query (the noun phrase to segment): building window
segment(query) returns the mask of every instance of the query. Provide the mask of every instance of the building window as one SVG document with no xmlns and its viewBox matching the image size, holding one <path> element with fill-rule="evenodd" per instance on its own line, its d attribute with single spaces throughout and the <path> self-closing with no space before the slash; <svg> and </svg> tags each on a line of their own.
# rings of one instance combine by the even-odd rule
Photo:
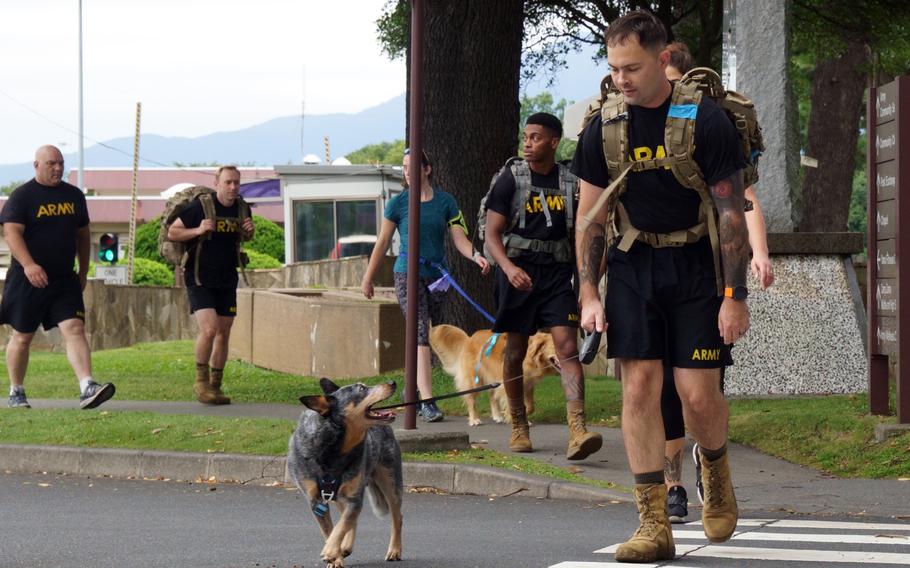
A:
<svg viewBox="0 0 910 568">
<path fill-rule="evenodd" d="M 294 200 L 293 205 L 295 225 L 295 256 L 297 262 L 329 259 L 370 253 L 377 234 L 377 200 L 342 201 L 312 201 Z"/>
</svg>

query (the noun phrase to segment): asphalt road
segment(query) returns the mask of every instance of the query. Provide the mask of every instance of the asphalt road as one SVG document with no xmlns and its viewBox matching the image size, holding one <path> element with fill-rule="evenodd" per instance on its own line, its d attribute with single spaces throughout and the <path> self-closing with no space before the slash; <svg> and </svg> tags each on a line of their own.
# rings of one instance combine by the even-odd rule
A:
<svg viewBox="0 0 910 568">
<path fill-rule="evenodd" d="M 245 567 L 322 567 L 319 557 L 322 541 L 305 502 L 296 492 L 283 488 L 86 478 L 71 476 L 0 474 L 0 567 Z M 600 568 L 613 565 L 611 547 L 627 538 L 637 524 L 630 504 L 594 505 L 579 502 L 539 500 L 517 496 L 498 498 L 409 493 L 405 498 L 404 561 L 393 565 L 383 561 L 388 539 L 388 524 L 363 511 L 354 552 L 345 565 L 364 567 Z M 765 567 L 876 566 L 910 565 L 910 524 L 891 519 L 812 518 L 771 516 L 752 515 L 739 525 L 743 534 L 724 545 L 707 546 L 697 524 L 675 527 L 678 559 L 668 565 L 696 567 Z"/>
</svg>

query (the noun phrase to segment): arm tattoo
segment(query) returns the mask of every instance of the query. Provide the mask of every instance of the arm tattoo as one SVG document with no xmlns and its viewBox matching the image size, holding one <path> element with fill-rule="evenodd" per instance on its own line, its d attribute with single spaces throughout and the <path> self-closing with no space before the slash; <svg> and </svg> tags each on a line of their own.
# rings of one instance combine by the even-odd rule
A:
<svg viewBox="0 0 910 568">
<path fill-rule="evenodd" d="M 667 482 L 681 482 L 682 450 L 678 450 L 674 456 L 669 459 L 665 456 L 664 459 L 664 473 Z"/>
<path fill-rule="evenodd" d="M 600 279 L 600 270 L 605 248 L 605 244 L 604 227 L 595 223 L 591 223 L 586 229 L 582 238 L 582 245 L 579 253 L 581 257 L 579 276 L 581 281 L 590 283 L 596 287 Z"/>
<path fill-rule="evenodd" d="M 726 286 L 734 286 L 745 285 L 749 256 L 748 231 L 743 210 L 745 200 L 743 183 L 742 170 L 737 172 L 713 186 L 710 190 L 719 215 L 718 229 L 721 260 L 724 281 Z"/>
</svg>

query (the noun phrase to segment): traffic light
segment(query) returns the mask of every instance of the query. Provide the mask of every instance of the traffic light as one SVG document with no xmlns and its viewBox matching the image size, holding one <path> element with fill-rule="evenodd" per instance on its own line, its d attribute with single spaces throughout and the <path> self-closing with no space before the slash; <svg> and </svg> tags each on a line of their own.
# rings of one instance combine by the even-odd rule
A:
<svg viewBox="0 0 910 568">
<path fill-rule="evenodd" d="M 119 255 L 118 246 L 118 235 L 110 233 L 105 233 L 100 237 L 99 248 L 99 260 L 103 262 L 112 263 L 116 263 Z"/>
</svg>

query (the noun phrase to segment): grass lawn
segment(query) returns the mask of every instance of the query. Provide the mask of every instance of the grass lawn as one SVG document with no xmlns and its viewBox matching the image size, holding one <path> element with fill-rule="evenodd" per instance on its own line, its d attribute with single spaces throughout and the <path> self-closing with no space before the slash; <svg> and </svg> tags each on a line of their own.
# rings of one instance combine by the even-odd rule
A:
<svg viewBox="0 0 910 568">
<path fill-rule="evenodd" d="M 910 433 L 879 443 L 874 441 L 875 424 L 894 421 L 894 417 L 870 417 L 866 395 L 731 401 L 730 438 L 781 458 L 846 477 L 894 478 L 910 476 Z M 237 419 L 109 411 L 88 413 L 72 410 L 5 411 L 0 409 L 0 443 L 54 444 L 276 455 L 285 453 L 287 438 L 294 426 L 289 420 Z M 94 373 L 98 380 L 111 380 L 117 384 L 117 399 L 191 401 L 194 366 L 193 349 L 190 341 L 139 344 L 129 348 L 97 352 L 93 355 Z M 265 402 L 295 404 L 301 394 L 319 392 L 317 379 L 269 371 L 243 363 L 229 362 L 225 375 L 225 391 L 237 402 Z M 77 386 L 64 354 L 33 352 L 26 384 L 30 398 L 75 398 Z M 588 422 L 617 428 L 621 411 L 620 384 L 610 377 L 589 377 L 586 381 Z M 553 376 L 542 381 L 536 391 L 537 408 L 531 418 L 538 423 L 556 423 L 565 421 L 565 407 L 559 380 Z M 507 457 L 484 449 L 469 452 L 414 456 L 410 458 L 482 463 L 522 471 L 543 467 L 532 459 Z M 452 380 L 437 369 L 433 376 L 435 394 L 452 391 Z M 450 399 L 439 402 L 446 414 L 465 414 L 461 400 Z M 368 383 L 395 379 L 403 387 L 401 372 L 361 379 Z M 553 467 L 547 475 L 574 477 L 571 471 Z M 488 414 L 488 399 L 483 393 L 479 403 L 484 415 Z"/>
</svg>

